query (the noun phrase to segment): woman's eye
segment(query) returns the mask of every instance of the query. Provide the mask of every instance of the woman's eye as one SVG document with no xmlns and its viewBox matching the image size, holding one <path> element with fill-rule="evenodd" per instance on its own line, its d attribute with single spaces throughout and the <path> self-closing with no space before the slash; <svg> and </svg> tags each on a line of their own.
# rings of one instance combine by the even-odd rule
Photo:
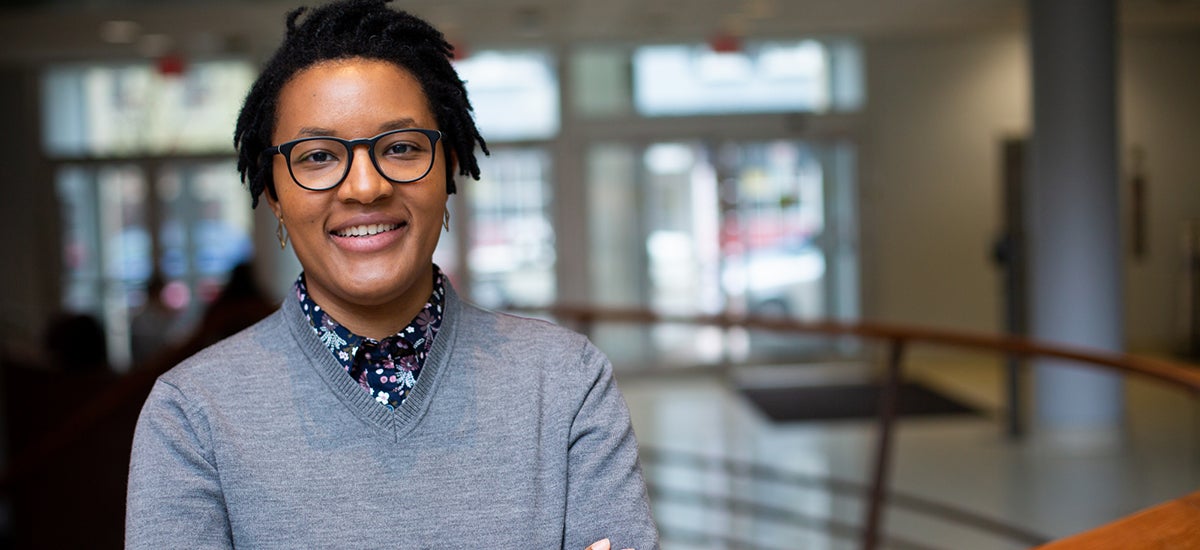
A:
<svg viewBox="0 0 1200 550">
<path fill-rule="evenodd" d="M 388 155 L 402 155 L 400 156 L 417 153 L 418 149 L 414 144 L 407 142 L 398 142 L 389 146 L 386 151 Z"/>
<path fill-rule="evenodd" d="M 323 151 L 317 150 L 304 153 L 297 158 L 297 161 L 301 163 L 318 164 L 325 164 L 337 161 L 334 155 L 327 151 Z"/>
</svg>

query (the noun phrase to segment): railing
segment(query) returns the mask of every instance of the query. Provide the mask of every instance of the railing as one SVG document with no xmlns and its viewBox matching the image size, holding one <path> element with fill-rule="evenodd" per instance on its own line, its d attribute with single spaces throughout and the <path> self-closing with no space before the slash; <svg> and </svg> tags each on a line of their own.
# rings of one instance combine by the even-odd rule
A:
<svg viewBox="0 0 1200 550">
<path fill-rule="evenodd" d="M 856 498 L 869 491 L 870 487 L 862 482 L 823 475 L 806 475 L 762 464 L 675 450 L 667 450 L 643 445 L 639 451 L 644 464 L 682 466 L 697 470 L 715 467 L 761 482 L 820 490 L 839 497 Z M 793 526 L 823 531 L 836 538 L 854 540 L 863 534 L 855 525 L 839 519 L 817 517 L 774 505 L 732 497 L 707 494 L 697 490 L 661 487 L 650 478 L 648 482 L 651 500 L 656 503 L 668 502 L 687 503 L 742 510 L 751 513 L 755 518 L 771 520 Z M 919 496 L 888 490 L 886 494 L 888 506 L 936 518 L 1028 547 L 1045 544 L 1048 540 L 1046 536 L 969 511 Z M 929 550 L 930 546 L 893 536 L 881 538 L 888 548 L 899 550 Z M 668 530 L 661 524 L 664 534 L 701 546 L 711 535 L 677 530 Z M 726 546 L 746 550 L 754 547 L 753 542 L 728 540 Z"/>
<path fill-rule="evenodd" d="M 888 352 L 874 457 L 862 530 L 862 547 L 869 550 L 877 547 L 883 539 L 880 531 L 885 501 L 931 512 L 952 520 L 973 524 L 1027 543 L 1036 542 L 1036 535 L 929 501 L 888 491 L 888 482 L 897 412 L 898 389 L 903 373 L 905 351 L 914 343 L 984 350 L 1020 357 L 1040 357 L 1066 360 L 1096 368 L 1150 378 L 1187 391 L 1194 397 L 1200 394 L 1200 371 L 1175 362 L 1123 354 L 1107 353 L 1048 344 L 1015 337 L 993 336 L 954 331 L 923 329 L 878 323 L 804 322 L 786 319 L 743 317 L 727 315 L 693 316 L 669 316 L 644 310 L 569 306 L 555 306 L 538 309 L 587 333 L 596 322 L 649 324 L 668 323 L 728 328 L 737 327 L 786 333 L 852 337 L 886 344 Z M 115 415 L 122 406 L 144 398 L 157 375 L 185 357 L 183 352 L 175 352 L 160 357 L 144 370 L 126 377 L 78 407 L 68 419 L 44 434 L 11 460 L 0 474 L 0 497 L 10 492 L 15 481 L 39 469 L 46 458 L 63 450 L 79 439 L 92 427 Z M 845 484 L 825 482 L 832 490 L 846 492 L 859 490 Z M 853 527 L 839 524 L 830 527 L 844 531 Z"/>
<path fill-rule="evenodd" d="M 880 323 L 846 323 L 830 321 L 801 321 L 789 319 L 726 315 L 675 316 L 639 309 L 557 305 L 546 308 L 521 310 L 527 312 L 543 312 L 588 334 L 597 322 L 651 325 L 663 323 L 750 329 L 831 337 L 848 336 L 885 344 L 888 350 L 880 401 L 874 457 L 862 530 L 861 547 L 866 550 L 877 549 L 882 539 L 881 528 L 885 503 L 891 495 L 888 489 L 900 384 L 903 377 L 905 353 L 912 343 L 989 351 L 1019 358 L 1034 357 L 1069 361 L 1094 368 L 1149 378 L 1189 392 L 1193 398 L 1200 396 L 1200 371 L 1175 362 L 1120 353 L 1110 353 L 1052 344 L 1017 337 L 988 335 L 946 330 L 918 328 Z M 1016 528 L 992 525 L 994 531 L 1008 530 L 1012 537 L 1026 543 L 1037 542 L 1036 536 Z M 957 515 L 963 520 L 963 512 L 941 506 L 938 510 L 943 517 Z M 987 523 L 982 518 L 970 517 L 968 521 Z M 922 502 L 928 508 L 937 507 L 931 503 Z"/>
</svg>

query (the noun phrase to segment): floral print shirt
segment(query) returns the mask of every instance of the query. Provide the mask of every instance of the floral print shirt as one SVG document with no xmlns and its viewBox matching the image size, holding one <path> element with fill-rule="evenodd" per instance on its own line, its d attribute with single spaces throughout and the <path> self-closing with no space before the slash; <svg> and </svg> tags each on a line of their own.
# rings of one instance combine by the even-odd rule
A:
<svg viewBox="0 0 1200 550">
<path fill-rule="evenodd" d="M 415 384 L 442 320 L 445 294 L 444 276 L 435 264 L 433 292 L 422 310 L 411 323 L 394 335 L 378 340 L 354 334 L 331 317 L 309 296 L 303 272 L 294 285 L 296 296 L 314 331 L 350 376 L 379 403 L 393 410 L 401 405 Z"/>
</svg>

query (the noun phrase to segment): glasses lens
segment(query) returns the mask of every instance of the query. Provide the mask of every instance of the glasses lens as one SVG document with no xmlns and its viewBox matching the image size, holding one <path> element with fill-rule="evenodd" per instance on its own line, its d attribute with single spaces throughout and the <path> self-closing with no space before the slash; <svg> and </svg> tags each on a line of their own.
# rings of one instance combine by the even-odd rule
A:
<svg viewBox="0 0 1200 550">
<path fill-rule="evenodd" d="M 345 146 L 337 141 L 321 139 L 299 141 L 292 149 L 289 156 L 289 161 L 292 173 L 297 182 L 307 188 L 316 190 L 332 188 L 342 181 L 348 166 L 349 159 Z"/>
<path fill-rule="evenodd" d="M 375 146 L 374 155 L 377 164 L 383 175 L 394 181 L 403 182 L 415 181 L 425 176 L 433 164 L 434 152 L 432 139 L 422 132 L 411 130 L 402 130 L 382 135 Z"/>
</svg>

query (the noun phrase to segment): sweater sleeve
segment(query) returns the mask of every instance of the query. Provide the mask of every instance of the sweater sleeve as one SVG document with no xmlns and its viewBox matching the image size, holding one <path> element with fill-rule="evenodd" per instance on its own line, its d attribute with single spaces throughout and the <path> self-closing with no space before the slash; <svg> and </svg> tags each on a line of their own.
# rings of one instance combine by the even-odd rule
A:
<svg viewBox="0 0 1200 550">
<path fill-rule="evenodd" d="M 568 489 L 564 541 L 564 550 L 582 550 L 588 545 L 602 538 L 609 538 L 614 549 L 654 550 L 658 548 L 658 536 L 651 512 L 644 480 L 638 462 L 637 445 L 626 404 L 615 383 L 610 361 L 589 342 L 583 351 L 583 360 L 594 377 L 573 420 L 569 437 L 568 460 Z"/>
<path fill-rule="evenodd" d="M 143 408 L 136 427 L 130 467 L 126 511 L 126 549 L 189 548 L 220 549 L 233 547 L 228 518 L 205 418 L 193 410 L 189 410 L 189 404 L 180 390 L 160 380 L 155 385 Z"/>
</svg>

